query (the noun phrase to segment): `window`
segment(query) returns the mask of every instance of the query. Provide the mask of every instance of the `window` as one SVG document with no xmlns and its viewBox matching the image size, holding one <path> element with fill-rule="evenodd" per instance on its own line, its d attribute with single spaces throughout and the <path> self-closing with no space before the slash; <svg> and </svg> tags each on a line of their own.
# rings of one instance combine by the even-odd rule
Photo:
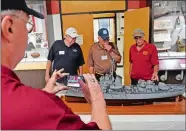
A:
<svg viewBox="0 0 186 131">
<path fill-rule="evenodd" d="M 153 25 L 154 30 L 153 31 L 153 42 L 156 46 L 160 53 L 158 54 L 162 54 L 168 52 L 170 53 L 168 54 L 174 56 L 178 56 L 182 55 L 185 56 L 186 39 L 185 28 L 186 16 L 185 5 L 185 1 L 153 1 L 152 7 L 153 9 L 153 16 L 154 18 Z"/>
<path fill-rule="evenodd" d="M 103 28 L 107 28 L 109 32 L 110 37 L 110 41 L 112 42 L 116 42 L 114 41 L 115 39 L 114 40 L 115 36 L 114 23 L 114 18 L 101 18 L 99 19 L 94 19 L 94 42 L 98 42 L 98 33 L 99 29 Z"/>
<path fill-rule="evenodd" d="M 25 52 L 25 56 L 22 60 L 21 62 L 27 62 L 42 61 L 46 61 L 47 59 L 46 60 L 48 53 L 48 43 L 47 39 L 46 24 L 46 11 L 45 2 L 43 1 L 26 1 L 29 8 L 31 8 L 39 12 L 45 16 L 45 19 L 40 19 L 33 16 L 29 16 L 31 17 L 31 21 L 34 25 L 34 27 L 31 33 L 28 34 L 28 44 L 27 48 Z M 29 25 L 30 24 L 26 25 L 29 26 Z"/>
</svg>

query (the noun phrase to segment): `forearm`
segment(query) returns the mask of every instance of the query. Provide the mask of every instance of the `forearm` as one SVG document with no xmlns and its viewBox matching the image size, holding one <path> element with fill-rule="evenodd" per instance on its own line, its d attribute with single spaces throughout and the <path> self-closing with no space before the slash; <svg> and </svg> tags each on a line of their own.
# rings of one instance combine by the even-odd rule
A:
<svg viewBox="0 0 186 131">
<path fill-rule="evenodd" d="M 112 130 L 111 122 L 110 122 L 108 114 L 106 110 L 106 104 L 102 104 L 102 102 L 100 103 L 96 101 L 90 106 L 92 106 L 92 110 L 91 115 L 92 113 L 91 121 L 96 122 L 98 125 L 100 129 L 105 130 Z"/>
<path fill-rule="evenodd" d="M 159 69 L 159 65 L 155 65 L 154 68 L 154 72 L 152 73 L 157 74 L 158 74 Z"/>
<path fill-rule="evenodd" d="M 89 69 L 89 73 L 91 74 L 95 74 L 94 71 L 94 67 L 90 66 Z"/>
<path fill-rule="evenodd" d="M 79 75 L 82 75 L 83 73 L 83 67 L 81 66 L 79 66 Z"/>
<path fill-rule="evenodd" d="M 45 75 L 49 75 L 51 65 L 51 61 L 49 60 L 48 59 L 47 63 Z"/>
<path fill-rule="evenodd" d="M 110 54 L 115 61 L 116 63 L 120 63 L 121 61 L 121 56 L 113 51 L 111 51 Z"/>
</svg>

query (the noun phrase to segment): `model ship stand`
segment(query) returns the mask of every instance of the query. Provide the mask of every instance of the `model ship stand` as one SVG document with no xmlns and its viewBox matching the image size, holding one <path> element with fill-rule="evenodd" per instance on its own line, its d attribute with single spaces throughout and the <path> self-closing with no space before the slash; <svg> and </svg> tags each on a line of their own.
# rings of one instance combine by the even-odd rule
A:
<svg viewBox="0 0 186 131">
<path fill-rule="evenodd" d="M 157 83 L 156 85 L 153 81 L 147 80 L 149 81 L 139 80 L 137 85 L 123 86 L 122 83 L 122 77 L 121 77 L 117 75 L 115 79 L 114 80 L 113 74 L 113 70 L 111 70 L 110 73 L 106 74 L 106 75 L 101 77 L 99 83 L 104 94 L 104 97 L 107 103 L 107 105 L 121 105 L 142 104 L 152 104 L 153 102 L 174 101 L 181 101 L 183 97 L 182 96 L 185 92 L 185 85 L 181 84 L 165 84 L 161 82 Z M 80 88 L 73 88 L 73 86 L 70 90 L 66 91 L 64 99 L 69 102 L 86 102 Z"/>
</svg>

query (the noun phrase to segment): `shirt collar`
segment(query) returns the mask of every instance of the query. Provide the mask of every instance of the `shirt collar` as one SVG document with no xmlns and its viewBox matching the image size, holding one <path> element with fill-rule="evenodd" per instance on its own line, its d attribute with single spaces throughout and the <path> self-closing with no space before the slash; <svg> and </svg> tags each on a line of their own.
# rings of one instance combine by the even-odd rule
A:
<svg viewBox="0 0 186 131">
<path fill-rule="evenodd" d="M 98 47 L 98 49 L 102 49 L 100 50 L 104 49 L 102 45 L 98 42 L 96 43 Z"/>
<path fill-rule="evenodd" d="M 145 43 L 144 47 L 139 51 L 141 51 L 148 48 L 149 46 L 149 42 L 148 44 L 145 40 L 144 42 Z M 137 52 L 137 44 L 136 43 L 134 47 L 136 48 L 134 48 Z"/>
<path fill-rule="evenodd" d="M 1 66 L 1 76 L 3 76 L 13 78 L 20 82 L 20 80 L 14 72 L 10 69 L 2 65 Z"/>
<path fill-rule="evenodd" d="M 73 43 L 72 45 L 68 47 L 65 43 L 65 39 L 64 37 L 62 45 L 65 47 L 69 48 L 76 47 L 74 46 L 78 43 Z"/>
</svg>

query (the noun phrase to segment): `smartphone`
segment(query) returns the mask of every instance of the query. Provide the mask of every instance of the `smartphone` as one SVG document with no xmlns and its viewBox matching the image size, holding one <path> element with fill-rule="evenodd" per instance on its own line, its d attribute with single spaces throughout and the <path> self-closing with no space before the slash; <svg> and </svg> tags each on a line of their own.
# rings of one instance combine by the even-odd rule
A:
<svg viewBox="0 0 186 131">
<path fill-rule="evenodd" d="M 60 83 L 64 83 L 63 84 L 69 87 L 80 87 L 79 80 L 83 80 L 81 81 L 85 82 L 85 80 L 83 76 L 71 75 L 66 75 L 68 76 L 63 76 L 65 77 L 61 78 Z"/>
</svg>

